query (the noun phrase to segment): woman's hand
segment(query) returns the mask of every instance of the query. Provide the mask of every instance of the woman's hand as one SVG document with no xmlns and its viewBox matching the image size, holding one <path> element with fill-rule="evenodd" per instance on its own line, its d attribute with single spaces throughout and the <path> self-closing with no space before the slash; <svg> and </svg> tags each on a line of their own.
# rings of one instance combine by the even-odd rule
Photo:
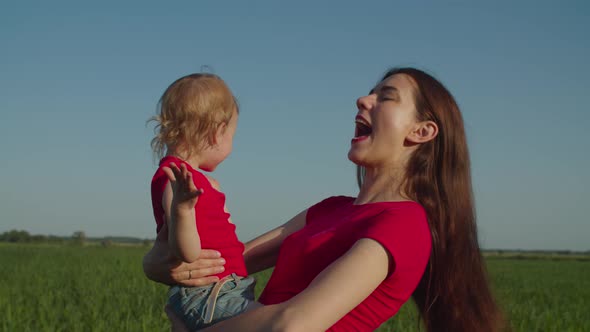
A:
<svg viewBox="0 0 590 332">
<path fill-rule="evenodd" d="M 167 244 L 168 234 L 167 224 L 165 224 L 158 234 L 153 247 L 144 257 L 143 262 L 143 267 L 145 275 L 150 279 L 157 282 L 169 285 L 173 285 L 177 284 L 192 287 L 197 287 L 207 285 L 219 281 L 219 277 L 211 276 L 224 270 L 225 259 L 221 258 L 218 251 L 202 249 L 199 259 L 191 263 L 186 263 L 181 261 L 174 255 L 170 251 Z"/>
</svg>

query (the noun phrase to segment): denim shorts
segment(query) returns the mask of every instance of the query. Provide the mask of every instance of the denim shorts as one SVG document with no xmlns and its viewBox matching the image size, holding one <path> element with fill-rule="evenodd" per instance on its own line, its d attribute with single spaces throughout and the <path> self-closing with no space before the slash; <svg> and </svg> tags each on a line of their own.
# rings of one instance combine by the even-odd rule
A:
<svg viewBox="0 0 590 332">
<path fill-rule="evenodd" d="M 243 278 L 232 274 L 219 290 L 216 299 L 214 292 L 215 284 L 199 287 L 194 287 L 174 286 L 170 287 L 168 294 L 168 304 L 173 311 L 183 320 L 188 329 L 192 331 L 201 329 L 230 318 L 246 311 L 248 305 L 254 302 L 254 291 L 256 280 L 251 277 Z M 213 307 L 211 302 L 216 303 Z"/>
</svg>

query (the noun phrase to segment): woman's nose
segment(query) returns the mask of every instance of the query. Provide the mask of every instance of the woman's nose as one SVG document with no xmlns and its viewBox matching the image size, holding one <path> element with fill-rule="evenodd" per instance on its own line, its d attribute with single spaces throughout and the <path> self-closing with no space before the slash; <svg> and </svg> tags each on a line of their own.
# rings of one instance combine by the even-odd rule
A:
<svg viewBox="0 0 590 332">
<path fill-rule="evenodd" d="M 368 96 L 359 97 L 356 102 L 358 110 L 366 110 L 370 109 L 371 105 L 371 99 L 372 99 L 370 95 L 366 95 Z"/>
</svg>

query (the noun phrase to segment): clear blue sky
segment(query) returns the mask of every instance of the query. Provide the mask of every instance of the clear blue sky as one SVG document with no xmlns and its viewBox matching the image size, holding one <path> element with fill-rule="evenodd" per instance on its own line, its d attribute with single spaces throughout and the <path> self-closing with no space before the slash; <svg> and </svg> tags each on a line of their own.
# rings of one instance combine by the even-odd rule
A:
<svg viewBox="0 0 590 332">
<path fill-rule="evenodd" d="M 470 146 L 481 243 L 486 248 L 557 249 L 590 250 L 590 175 L 590 111 L 587 106 L 590 93 L 590 6 L 584 1 L 497 3 L 398 3 L 391 1 L 235 1 L 121 2 L 38 1 L 0 3 L 0 153 L 0 231 L 23 229 L 35 234 L 69 235 L 82 229 L 90 236 L 116 235 L 153 238 L 156 232 L 149 199 L 149 183 L 155 167 L 149 145 L 153 132 L 145 121 L 155 113 L 156 102 L 163 91 L 174 79 L 207 66 L 227 81 L 242 105 L 233 153 L 214 174 L 228 196 L 228 204 L 242 241 L 283 222 L 301 210 L 329 195 L 356 195 L 354 168 L 346 156 L 354 129 L 355 99 L 370 90 L 388 66 L 409 65 L 425 69 L 443 81 L 456 97 L 464 113 Z"/>
</svg>

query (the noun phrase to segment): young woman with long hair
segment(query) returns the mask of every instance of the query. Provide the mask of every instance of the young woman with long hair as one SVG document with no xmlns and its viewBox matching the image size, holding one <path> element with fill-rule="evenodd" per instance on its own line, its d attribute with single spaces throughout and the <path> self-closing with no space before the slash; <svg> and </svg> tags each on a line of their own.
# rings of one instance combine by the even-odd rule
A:
<svg viewBox="0 0 590 332">
<path fill-rule="evenodd" d="M 440 82 L 425 72 L 412 68 L 398 68 L 388 71 L 370 93 L 357 100 L 356 128 L 348 156 L 358 167 L 359 192 L 356 197 L 335 196 L 322 201 L 302 212 L 285 224 L 247 243 L 244 255 L 249 274 L 274 266 L 273 274 L 259 300 L 264 305 L 211 327 L 210 331 L 256 331 L 277 330 L 300 331 L 372 331 L 395 314 L 411 296 L 415 301 L 427 331 L 500 331 L 506 326 L 488 285 L 486 270 L 478 245 L 468 150 L 462 117 L 454 98 Z M 164 239 L 160 239 L 144 259 L 144 269 L 149 279 L 168 284 L 193 284 L 211 282 L 206 276 L 219 267 L 219 258 L 209 251 L 202 260 L 189 264 L 162 258 L 168 250 Z"/>
</svg>

